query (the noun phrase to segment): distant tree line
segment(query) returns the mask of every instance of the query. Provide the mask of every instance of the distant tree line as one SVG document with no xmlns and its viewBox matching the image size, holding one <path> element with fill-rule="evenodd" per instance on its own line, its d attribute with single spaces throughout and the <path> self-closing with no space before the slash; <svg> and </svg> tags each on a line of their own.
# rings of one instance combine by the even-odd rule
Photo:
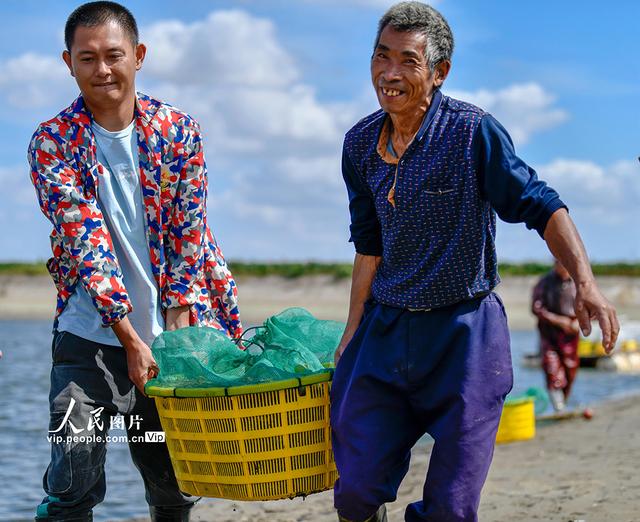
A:
<svg viewBox="0 0 640 522">
<path fill-rule="evenodd" d="M 278 276 L 292 279 L 304 276 L 323 275 L 331 276 L 337 279 L 350 278 L 352 267 L 351 263 L 289 262 L 261 263 L 238 261 L 230 261 L 229 265 L 234 275 L 259 277 Z M 502 276 L 522 276 L 543 274 L 551 268 L 551 264 L 535 262 L 509 263 L 504 262 L 499 264 L 499 271 Z M 640 277 L 640 263 L 597 263 L 592 265 L 594 274 L 602 276 L 627 276 Z M 28 263 L 15 263 L 0 263 L 0 275 L 39 275 L 46 274 L 47 270 L 44 262 Z"/>
</svg>

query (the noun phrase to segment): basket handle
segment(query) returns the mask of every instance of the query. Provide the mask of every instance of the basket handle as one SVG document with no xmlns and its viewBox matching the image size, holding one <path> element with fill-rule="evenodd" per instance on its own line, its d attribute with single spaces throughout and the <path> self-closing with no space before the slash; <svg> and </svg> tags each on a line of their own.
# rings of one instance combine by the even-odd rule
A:
<svg viewBox="0 0 640 522">
<path fill-rule="evenodd" d="M 238 338 L 231 339 L 241 349 L 245 349 L 249 346 L 254 345 L 264 350 L 264 346 L 258 342 L 253 340 L 256 336 L 255 335 L 248 339 L 244 336 L 249 332 L 253 330 L 263 330 L 266 328 L 263 326 L 254 326 L 256 327 L 251 327 L 243 331 L 242 335 Z"/>
</svg>

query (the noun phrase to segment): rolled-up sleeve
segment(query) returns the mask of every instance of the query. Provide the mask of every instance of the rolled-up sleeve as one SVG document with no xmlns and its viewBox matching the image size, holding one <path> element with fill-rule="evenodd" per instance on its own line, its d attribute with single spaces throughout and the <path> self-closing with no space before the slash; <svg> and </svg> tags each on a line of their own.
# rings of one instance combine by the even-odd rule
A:
<svg viewBox="0 0 640 522">
<path fill-rule="evenodd" d="M 561 208 L 568 209 L 555 190 L 539 179 L 535 171 L 516 155 L 510 136 L 495 118 L 487 114 L 482 119 L 474 139 L 473 151 L 477 158 L 480 190 L 483 196 L 491 205 L 502 220 L 511 223 L 524 222 L 529 229 L 535 229 L 541 237 L 552 214 Z"/>
<path fill-rule="evenodd" d="M 345 148 L 343 148 L 342 165 L 342 173 L 347 188 L 351 220 L 349 241 L 354 243 L 356 252 L 363 255 L 382 256 L 382 246 L 381 227 L 375 211 L 375 206 L 371 192 L 365 184 L 348 154 Z"/>
</svg>

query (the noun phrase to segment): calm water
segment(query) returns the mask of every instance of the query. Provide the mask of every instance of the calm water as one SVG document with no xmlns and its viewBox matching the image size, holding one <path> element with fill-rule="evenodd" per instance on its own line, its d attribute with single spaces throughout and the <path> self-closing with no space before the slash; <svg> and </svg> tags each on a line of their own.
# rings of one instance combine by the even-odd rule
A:
<svg viewBox="0 0 640 522">
<path fill-rule="evenodd" d="M 48 383 L 50 367 L 50 321 L 0 321 L 0 349 L 5 353 L 0 362 L 0 475 L 0 521 L 32 520 L 36 506 L 44 495 L 41 486 L 42 475 L 48 463 L 49 447 L 46 438 L 48 426 Z M 114 443 L 109 446 L 107 461 L 107 474 L 108 488 L 105 502 L 95 510 L 94 517 L 96 521 L 114 520 L 147 514 L 144 492 L 139 475 L 131 463 L 127 447 L 125 443 Z M 582 369 L 576 383 L 572 400 L 572 404 L 593 403 L 612 396 L 640 391 L 640 376 L 620 375 Z M 514 394 L 525 390 L 531 386 L 543 386 L 542 372 L 520 367 L 521 355 L 536 350 L 537 338 L 534 332 L 524 331 L 512 333 L 512 344 L 515 378 Z"/>
</svg>

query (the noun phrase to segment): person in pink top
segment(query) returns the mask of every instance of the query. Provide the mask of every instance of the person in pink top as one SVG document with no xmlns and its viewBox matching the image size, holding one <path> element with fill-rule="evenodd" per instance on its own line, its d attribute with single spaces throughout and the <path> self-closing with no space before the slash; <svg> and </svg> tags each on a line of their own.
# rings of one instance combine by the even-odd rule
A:
<svg viewBox="0 0 640 522">
<path fill-rule="evenodd" d="M 564 409 L 579 367 L 578 347 L 580 327 L 574 309 L 576 287 L 568 271 L 560 262 L 556 260 L 553 269 L 539 280 L 533 291 L 532 304 L 532 312 L 537 317 L 543 370 L 545 374 L 548 392 L 553 406 L 556 411 Z"/>
</svg>

